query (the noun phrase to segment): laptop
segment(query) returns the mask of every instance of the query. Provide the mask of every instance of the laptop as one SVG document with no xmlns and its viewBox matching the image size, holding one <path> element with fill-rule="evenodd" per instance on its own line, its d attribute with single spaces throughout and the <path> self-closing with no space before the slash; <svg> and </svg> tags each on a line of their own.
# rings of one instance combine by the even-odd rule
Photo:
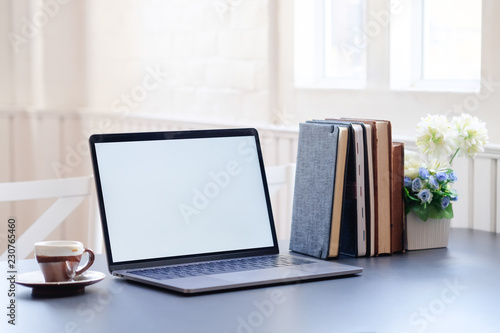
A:
<svg viewBox="0 0 500 333">
<path fill-rule="evenodd" d="M 89 140 L 109 272 L 115 276 L 183 293 L 198 293 L 350 275 L 361 273 L 362 268 L 301 256 L 280 254 L 257 129 L 230 129 L 106 134 L 92 135 Z"/>
</svg>

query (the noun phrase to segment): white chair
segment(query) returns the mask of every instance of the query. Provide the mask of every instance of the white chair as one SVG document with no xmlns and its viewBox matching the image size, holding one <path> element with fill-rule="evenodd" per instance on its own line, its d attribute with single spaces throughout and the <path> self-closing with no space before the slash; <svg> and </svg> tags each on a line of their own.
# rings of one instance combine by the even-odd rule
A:
<svg viewBox="0 0 500 333">
<path fill-rule="evenodd" d="M 293 203 L 293 197 L 296 165 L 293 163 L 266 167 L 266 174 L 270 196 L 272 201 L 273 211 L 278 238 L 283 239 L 288 239 L 290 235 L 291 219 Z"/>
<path fill-rule="evenodd" d="M 23 234 L 17 237 L 15 245 L 17 258 L 23 259 L 29 256 L 33 249 L 34 243 L 45 239 L 90 195 L 93 181 L 93 176 L 7 183 L 0 183 L 0 202 L 9 202 L 39 199 L 58 198 Z M 269 189 L 273 202 L 273 208 L 278 232 L 285 237 L 289 237 L 295 170 L 295 164 L 266 167 L 266 172 Z M 99 229 L 94 226 L 88 226 L 94 229 L 92 244 L 89 244 L 97 254 L 102 252 L 102 236 Z M 89 215 L 99 220 L 97 209 L 93 202 L 91 206 L 94 211 Z M 0 256 L 0 260 L 7 260 L 7 250 Z"/>
<path fill-rule="evenodd" d="M 27 200 L 53 198 L 58 198 L 22 235 L 18 236 L 15 243 L 17 259 L 24 259 L 33 251 L 33 243 L 46 239 L 84 200 L 91 192 L 92 176 L 86 176 L 84 177 L 66 178 L 46 180 L 5 183 L 0 183 L 0 202 L 9 202 Z M 0 256 L 0 260 L 7 260 L 7 250 Z M 98 240 L 94 244 L 100 244 Z M 102 236 L 98 235 L 98 239 Z"/>
</svg>

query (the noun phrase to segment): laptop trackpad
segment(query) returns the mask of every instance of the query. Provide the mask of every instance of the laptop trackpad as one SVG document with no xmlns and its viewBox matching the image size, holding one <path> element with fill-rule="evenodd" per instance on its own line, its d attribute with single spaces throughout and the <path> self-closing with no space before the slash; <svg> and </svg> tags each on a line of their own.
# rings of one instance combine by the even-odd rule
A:
<svg viewBox="0 0 500 333">
<path fill-rule="evenodd" d="M 341 275 L 347 275 L 359 273 L 363 270 L 361 268 L 335 263 L 327 262 L 325 263 L 316 263 L 297 266 L 285 267 L 279 267 L 266 269 L 227 273 L 212 275 L 211 277 L 231 283 L 241 284 L 240 283 L 263 282 L 267 281 L 271 283 L 275 283 L 291 281 L 298 281 L 316 278 L 329 277 Z"/>
<path fill-rule="evenodd" d="M 305 277 L 311 274 L 310 272 L 299 270 L 301 269 L 286 267 L 275 268 L 227 273 L 179 279 L 170 280 L 167 284 L 186 290 L 194 289 L 192 290 L 225 286 L 238 287 L 244 287 L 259 284 L 259 285 L 266 284 L 285 282 L 289 280 L 297 280 L 297 277 Z M 304 265 L 307 266 L 315 266 L 313 265 Z"/>
<path fill-rule="evenodd" d="M 271 268 L 271 269 L 237 272 L 218 274 L 211 275 L 168 280 L 167 284 L 183 290 L 195 290 L 199 291 L 205 289 L 210 291 L 213 287 L 218 289 L 225 286 L 234 288 L 235 287 L 244 287 L 259 284 L 259 285 L 271 283 L 276 283 L 284 281 L 290 276 L 290 272 L 295 271 L 288 268 Z M 296 277 L 296 272 L 291 275 Z"/>
</svg>

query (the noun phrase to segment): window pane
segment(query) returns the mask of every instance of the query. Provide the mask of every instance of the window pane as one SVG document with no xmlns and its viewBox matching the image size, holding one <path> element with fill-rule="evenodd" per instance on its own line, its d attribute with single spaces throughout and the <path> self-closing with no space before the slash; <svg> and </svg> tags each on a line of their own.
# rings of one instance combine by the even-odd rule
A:
<svg viewBox="0 0 500 333">
<path fill-rule="evenodd" d="M 325 75 L 327 78 L 344 79 L 365 79 L 366 75 L 366 54 L 367 36 L 364 32 L 365 0 L 325 0 Z"/>
<path fill-rule="evenodd" d="M 424 0 L 423 21 L 424 25 L 423 34 L 423 79 L 434 80 L 480 80 L 481 48 L 481 1 L 475 0 Z"/>
</svg>

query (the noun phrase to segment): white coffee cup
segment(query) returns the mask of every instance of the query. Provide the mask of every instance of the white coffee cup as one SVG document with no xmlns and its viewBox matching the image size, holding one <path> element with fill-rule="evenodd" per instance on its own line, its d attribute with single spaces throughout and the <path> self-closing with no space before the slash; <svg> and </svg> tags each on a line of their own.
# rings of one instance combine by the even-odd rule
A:
<svg viewBox="0 0 500 333">
<path fill-rule="evenodd" d="M 85 248 L 81 242 L 75 241 L 45 241 L 35 243 L 35 257 L 45 278 L 45 282 L 62 282 L 71 281 L 74 277 L 82 274 L 94 263 L 95 256 L 92 250 Z M 86 263 L 82 268 L 78 269 L 78 268 L 84 252 L 88 252 L 88 259 Z"/>
</svg>

